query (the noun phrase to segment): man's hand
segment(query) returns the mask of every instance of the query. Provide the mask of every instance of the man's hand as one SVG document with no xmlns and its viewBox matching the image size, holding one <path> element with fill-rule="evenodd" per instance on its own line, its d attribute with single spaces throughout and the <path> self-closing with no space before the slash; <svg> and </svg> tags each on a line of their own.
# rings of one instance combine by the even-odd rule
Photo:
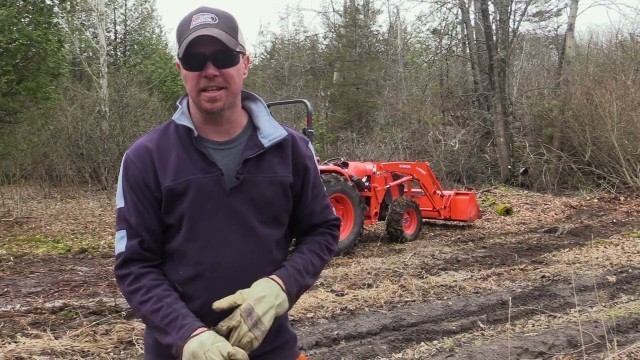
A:
<svg viewBox="0 0 640 360">
<path fill-rule="evenodd" d="M 186 343 L 183 349 L 182 360 L 249 360 L 247 353 L 241 349 L 233 346 L 223 337 L 213 331 L 207 330 L 199 332 L 197 330 Z"/>
<path fill-rule="evenodd" d="M 213 303 L 213 311 L 235 310 L 231 315 L 219 323 L 214 330 L 221 335 L 228 336 L 230 344 L 243 349 L 248 353 L 254 350 L 264 339 L 275 318 L 285 313 L 289 307 L 287 295 L 276 279 L 262 278 L 252 284 L 250 288 L 237 291 L 235 294 L 226 297 Z"/>
</svg>

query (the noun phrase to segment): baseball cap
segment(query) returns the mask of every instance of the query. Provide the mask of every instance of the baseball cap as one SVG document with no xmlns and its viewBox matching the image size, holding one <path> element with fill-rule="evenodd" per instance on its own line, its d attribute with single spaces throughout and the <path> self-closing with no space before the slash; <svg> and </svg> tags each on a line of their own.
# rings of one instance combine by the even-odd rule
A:
<svg viewBox="0 0 640 360">
<path fill-rule="evenodd" d="M 189 43 L 198 36 L 205 35 L 212 36 L 218 39 L 231 49 L 246 53 L 246 48 L 245 41 L 236 19 L 229 12 L 214 8 L 203 6 L 188 13 L 179 23 L 176 31 L 176 35 L 178 47 L 178 59 L 182 56 Z"/>
</svg>

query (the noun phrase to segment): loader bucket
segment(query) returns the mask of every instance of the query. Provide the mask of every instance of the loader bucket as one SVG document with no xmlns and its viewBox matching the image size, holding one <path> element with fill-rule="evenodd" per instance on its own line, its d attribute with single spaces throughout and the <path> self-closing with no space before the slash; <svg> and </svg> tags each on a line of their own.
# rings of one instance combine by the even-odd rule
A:
<svg viewBox="0 0 640 360">
<path fill-rule="evenodd" d="M 449 209 L 446 220 L 457 221 L 472 222 L 479 218 L 479 206 L 475 194 L 476 193 L 463 191 L 444 191 L 445 197 L 450 197 Z"/>
</svg>

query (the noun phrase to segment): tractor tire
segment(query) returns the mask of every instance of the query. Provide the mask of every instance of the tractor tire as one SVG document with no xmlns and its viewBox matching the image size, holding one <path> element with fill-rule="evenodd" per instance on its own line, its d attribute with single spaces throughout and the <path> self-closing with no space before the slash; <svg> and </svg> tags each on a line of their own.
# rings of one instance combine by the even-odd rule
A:
<svg viewBox="0 0 640 360">
<path fill-rule="evenodd" d="M 364 224 L 364 217 L 359 194 L 353 185 L 341 176 L 334 174 L 323 174 L 322 177 L 328 196 L 336 214 L 340 217 L 341 221 L 340 234 L 338 247 L 334 255 L 343 255 L 355 246 L 361 234 Z"/>
<path fill-rule="evenodd" d="M 415 240 L 420 234 L 422 227 L 422 217 L 419 207 L 415 201 L 405 197 L 401 197 L 394 200 L 391 205 L 386 220 L 386 230 L 389 237 L 390 241 L 402 243 Z"/>
</svg>

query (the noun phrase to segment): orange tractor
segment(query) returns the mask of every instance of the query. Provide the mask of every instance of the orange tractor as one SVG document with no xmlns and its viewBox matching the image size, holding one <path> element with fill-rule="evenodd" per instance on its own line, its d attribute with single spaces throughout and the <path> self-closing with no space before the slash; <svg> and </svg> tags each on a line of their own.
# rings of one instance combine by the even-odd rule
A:
<svg viewBox="0 0 640 360">
<path fill-rule="evenodd" d="M 469 191 L 443 190 L 427 162 L 362 162 L 348 161 L 341 157 L 337 157 L 320 162 L 319 169 L 331 202 L 337 215 L 341 218 L 340 239 L 337 254 L 342 254 L 348 251 L 357 243 L 364 226 L 374 225 L 381 221 L 385 222 L 388 236 L 391 241 L 400 242 L 415 240 L 421 232 L 423 219 L 430 219 L 447 221 L 472 222 L 479 217 L 479 207 L 474 193 Z M 313 144 L 312 107 L 307 100 L 296 99 L 266 103 L 270 107 L 279 105 L 302 104 L 306 109 L 307 123 L 302 132 Z"/>
</svg>

